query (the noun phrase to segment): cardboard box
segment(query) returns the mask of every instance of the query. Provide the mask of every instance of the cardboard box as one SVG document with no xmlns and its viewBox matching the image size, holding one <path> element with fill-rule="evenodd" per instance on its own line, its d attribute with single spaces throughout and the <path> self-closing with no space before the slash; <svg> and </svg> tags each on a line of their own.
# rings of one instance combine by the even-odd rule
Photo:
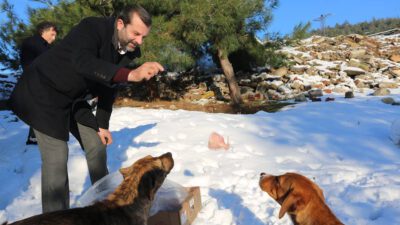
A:
<svg viewBox="0 0 400 225">
<path fill-rule="evenodd" d="M 201 202 L 200 189 L 199 187 L 188 187 L 188 195 L 181 205 L 180 209 L 173 211 L 161 211 L 152 216 L 148 220 L 148 225 L 189 225 L 193 222 L 200 210 L 202 206 Z"/>
</svg>

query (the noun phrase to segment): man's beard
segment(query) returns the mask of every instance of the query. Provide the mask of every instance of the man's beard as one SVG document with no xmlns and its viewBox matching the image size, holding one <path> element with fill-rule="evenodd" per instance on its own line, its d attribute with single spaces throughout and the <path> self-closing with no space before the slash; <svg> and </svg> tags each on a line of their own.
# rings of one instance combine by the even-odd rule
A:
<svg viewBox="0 0 400 225">
<path fill-rule="evenodd" d="M 129 52 L 133 52 L 136 48 L 138 45 L 135 41 L 131 41 L 129 42 L 123 43 L 122 46 L 123 49 Z"/>
</svg>

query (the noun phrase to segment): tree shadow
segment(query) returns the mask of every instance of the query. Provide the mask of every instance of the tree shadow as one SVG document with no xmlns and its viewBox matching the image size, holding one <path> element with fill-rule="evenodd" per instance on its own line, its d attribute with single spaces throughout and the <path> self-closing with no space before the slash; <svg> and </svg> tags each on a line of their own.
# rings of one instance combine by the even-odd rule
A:
<svg viewBox="0 0 400 225">
<path fill-rule="evenodd" d="M 110 174 L 118 170 L 122 167 L 122 163 L 128 159 L 127 150 L 131 148 L 139 149 L 144 147 L 149 148 L 159 145 L 159 142 L 138 142 L 134 141 L 134 138 L 140 135 L 148 130 L 150 130 L 158 124 L 152 122 L 151 124 L 141 125 L 134 128 L 124 128 L 118 131 L 112 132 L 113 139 L 113 143 L 107 147 L 107 163 Z M 83 185 L 83 190 L 81 194 L 77 196 L 76 200 L 77 199 L 84 194 L 87 190 L 92 185 L 88 174 Z"/>
<path fill-rule="evenodd" d="M 10 112 L 3 112 L 0 118 L 1 122 L 0 127 L 0 177 L 4 179 L 0 188 L 0 210 L 3 210 L 19 196 L 28 189 L 31 183 L 31 179 L 40 169 L 41 164 L 39 151 L 37 145 L 32 145 L 26 146 L 25 143 L 28 132 L 28 127 L 16 118 L 17 117 Z"/>
<path fill-rule="evenodd" d="M 319 150 L 316 156 L 320 162 L 331 162 L 332 158 L 326 157 L 329 153 L 340 161 L 344 160 L 358 163 L 362 165 L 374 163 L 384 164 L 396 162 L 400 159 L 394 150 L 396 146 L 389 140 L 390 122 L 397 118 L 395 112 L 399 109 L 392 106 L 387 106 L 383 104 L 375 110 L 366 110 L 368 105 L 356 105 L 345 102 L 341 102 L 339 98 L 338 103 L 319 103 L 318 108 L 313 107 L 309 104 L 305 105 L 298 109 L 299 116 L 292 114 L 291 111 L 284 111 L 278 114 L 259 113 L 256 117 L 264 117 L 268 121 L 268 125 L 259 128 L 265 133 L 275 133 L 280 135 L 268 137 L 273 144 L 293 147 L 295 149 L 305 146 L 311 146 Z M 336 104 L 340 110 L 335 110 L 329 104 Z M 319 154 L 320 151 L 327 154 Z"/>
<path fill-rule="evenodd" d="M 141 125 L 134 128 L 124 128 L 118 131 L 111 132 L 114 138 L 113 143 L 108 149 L 108 163 L 110 171 L 114 171 L 120 169 L 123 162 L 129 158 L 126 151 L 130 148 L 138 149 L 145 148 L 151 148 L 159 145 L 159 142 L 144 142 L 140 141 L 138 142 L 133 139 L 138 136 L 155 127 L 158 123 L 151 123 L 149 124 Z"/>
<path fill-rule="evenodd" d="M 217 189 L 210 189 L 209 193 L 211 197 L 217 199 L 218 205 L 226 209 L 230 209 L 234 217 L 234 221 L 236 221 L 238 225 L 265 225 L 265 223 L 258 218 L 254 213 L 245 206 L 243 205 L 243 201 L 242 199 L 239 195 L 232 193 L 227 192 L 223 190 Z"/>
<path fill-rule="evenodd" d="M 0 177 L 7 178 L 1 187 L 0 192 L 1 199 L 0 204 L 0 210 L 4 209 L 10 204 L 19 196 L 27 190 L 31 184 L 31 180 L 35 175 L 36 173 L 40 172 L 41 164 L 40 156 L 39 151 L 37 146 L 32 146 L 21 149 L 11 149 L 16 152 L 12 154 L 8 154 L 9 158 L 4 160 L 1 164 L 0 168 L 3 172 L 0 172 Z M 11 158 L 10 156 L 16 156 Z M 30 163 L 24 163 L 28 161 Z"/>
</svg>

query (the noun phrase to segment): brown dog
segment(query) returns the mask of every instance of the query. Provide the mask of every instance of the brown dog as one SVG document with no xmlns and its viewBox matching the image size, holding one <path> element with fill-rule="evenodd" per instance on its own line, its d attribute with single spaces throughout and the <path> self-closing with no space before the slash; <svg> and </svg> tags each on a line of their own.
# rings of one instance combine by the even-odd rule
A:
<svg viewBox="0 0 400 225">
<path fill-rule="evenodd" d="M 285 213 L 289 214 L 294 224 L 299 225 L 337 225 L 342 224 L 336 217 L 325 203 L 323 192 L 316 184 L 307 178 L 299 174 L 293 173 L 287 173 L 280 176 L 275 176 L 261 173 L 259 184 L 262 190 L 266 192 L 282 206 L 279 213 L 279 218 L 283 217 Z"/>
<path fill-rule="evenodd" d="M 119 169 L 124 179 L 117 189 L 104 200 L 93 205 L 81 208 L 77 208 L 52 212 L 34 216 L 11 224 L 14 225 L 104 225 L 146 225 L 150 208 L 156 192 L 163 182 L 167 175 L 173 167 L 174 163 L 171 153 L 167 153 L 157 157 L 147 156 L 137 161 L 130 167 Z"/>
</svg>

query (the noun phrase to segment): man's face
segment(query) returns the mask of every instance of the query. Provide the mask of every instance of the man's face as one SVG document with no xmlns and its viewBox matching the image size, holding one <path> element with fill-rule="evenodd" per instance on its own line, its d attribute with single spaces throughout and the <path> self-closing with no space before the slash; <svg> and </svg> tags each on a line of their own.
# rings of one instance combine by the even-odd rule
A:
<svg viewBox="0 0 400 225">
<path fill-rule="evenodd" d="M 54 28 L 55 27 L 50 27 L 52 28 L 49 28 L 43 31 L 41 35 L 43 39 L 44 39 L 50 44 L 54 42 L 56 38 L 57 33 Z"/>
<path fill-rule="evenodd" d="M 124 48 L 128 51 L 134 51 L 136 47 L 142 44 L 143 43 L 143 39 L 147 36 L 150 30 L 150 27 L 147 27 L 136 13 L 133 13 L 131 18 L 131 22 L 128 24 L 124 24 L 124 22 L 120 19 L 117 20 L 118 39 L 120 44 L 122 48 Z"/>
</svg>

